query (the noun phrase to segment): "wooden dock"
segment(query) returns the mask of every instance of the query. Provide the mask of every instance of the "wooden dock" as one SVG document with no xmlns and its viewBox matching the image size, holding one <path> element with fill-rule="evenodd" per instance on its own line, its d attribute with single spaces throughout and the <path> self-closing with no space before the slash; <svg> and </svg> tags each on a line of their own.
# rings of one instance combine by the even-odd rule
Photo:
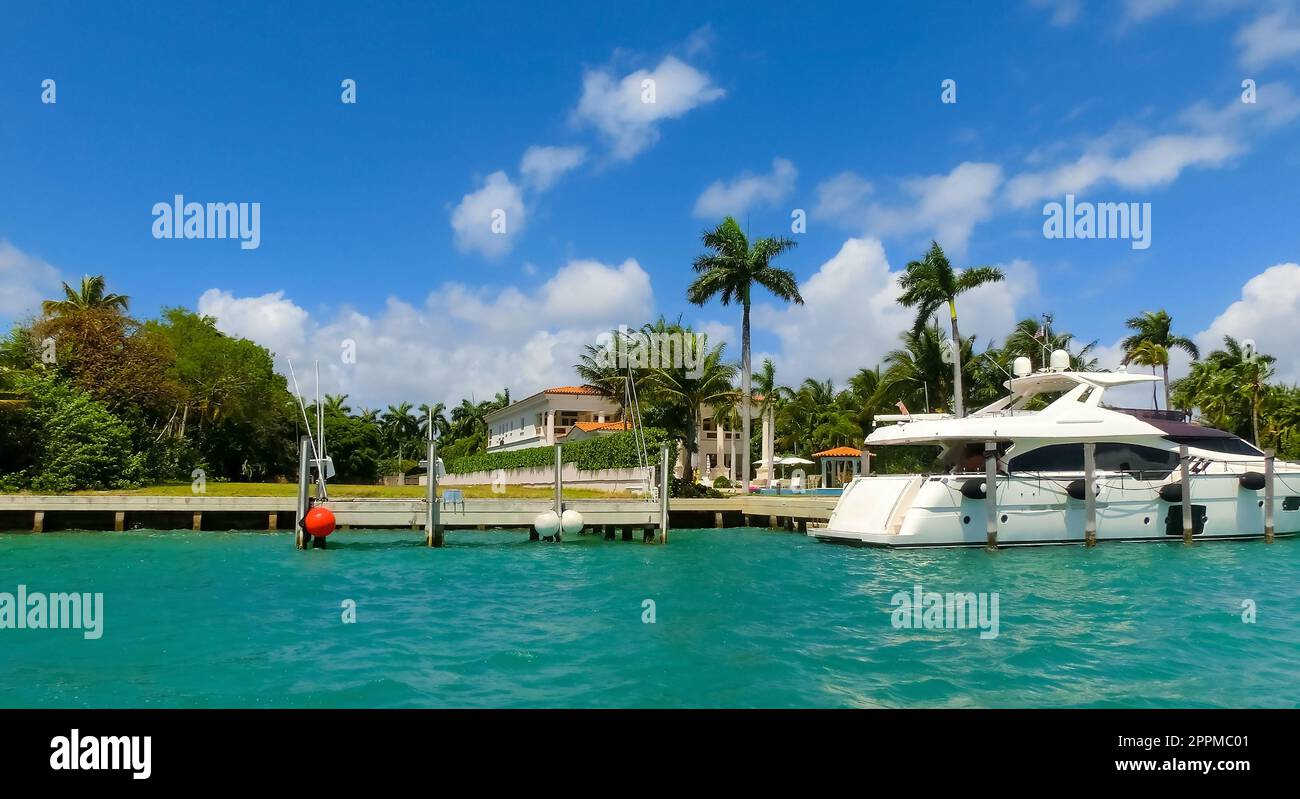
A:
<svg viewBox="0 0 1300 799">
<path fill-rule="evenodd" d="M 242 497 L 107 495 L 44 495 L 0 494 L 0 532 L 44 532 L 67 530 L 185 529 L 190 530 L 288 530 L 294 527 L 295 497 Z M 822 496 L 755 496 L 714 499 L 671 499 L 670 524 L 675 528 L 756 526 L 800 531 L 829 519 L 837 498 Z M 441 503 L 439 524 L 446 529 L 529 529 L 537 515 L 554 507 L 550 499 L 467 499 L 459 503 Z M 427 505 L 423 499 L 342 499 L 329 501 L 340 529 L 420 529 L 424 528 Z M 632 538 L 633 531 L 659 528 L 659 503 L 636 500 L 565 500 L 565 506 L 583 514 L 587 532 L 602 532 L 608 537 Z"/>
</svg>

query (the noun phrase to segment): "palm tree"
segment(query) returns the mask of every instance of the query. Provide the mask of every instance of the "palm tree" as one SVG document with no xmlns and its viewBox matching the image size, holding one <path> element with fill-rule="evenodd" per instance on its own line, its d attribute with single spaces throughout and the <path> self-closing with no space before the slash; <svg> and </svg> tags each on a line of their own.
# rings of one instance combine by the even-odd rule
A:
<svg viewBox="0 0 1300 799">
<path fill-rule="evenodd" d="M 586 345 L 574 369 L 582 383 L 599 388 L 605 393 L 618 405 L 620 418 L 627 418 L 627 410 L 624 405 L 627 369 L 618 362 L 618 353 L 627 351 L 627 335 L 621 330 L 611 330 L 609 344 L 604 346 Z"/>
<path fill-rule="evenodd" d="M 683 476 L 690 476 L 691 454 L 698 452 L 697 433 L 702 405 L 714 406 L 726 403 L 735 391 L 733 383 L 737 367 L 724 361 L 725 343 L 710 349 L 706 334 L 697 334 L 687 328 L 680 331 L 685 345 L 695 352 L 704 354 L 701 361 L 692 368 L 683 364 L 661 363 L 660 367 L 647 369 L 646 386 L 648 397 L 667 411 L 664 417 L 683 445 L 685 458 Z"/>
<path fill-rule="evenodd" d="M 922 259 L 908 263 L 899 282 L 903 292 L 897 300 L 905 307 L 918 309 L 912 332 L 919 334 L 939 308 L 946 304 L 950 313 L 953 357 L 954 409 L 957 417 L 964 416 L 964 397 L 962 377 L 962 340 L 959 333 L 956 300 L 958 295 L 985 284 L 1003 281 L 1004 276 L 998 268 L 987 266 L 973 267 L 958 271 L 951 264 L 939 244 L 932 240 L 932 246 Z"/>
<path fill-rule="evenodd" d="M 1194 359 L 1200 359 L 1199 351 L 1194 342 L 1187 338 L 1172 333 L 1172 319 L 1164 309 L 1157 311 L 1145 311 L 1142 315 L 1128 319 L 1125 323 L 1127 327 L 1136 332 L 1123 340 L 1122 344 L 1125 354 L 1123 364 L 1133 363 L 1152 366 L 1161 366 L 1163 370 L 1165 401 L 1166 409 L 1170 404 L 1170 391 L 1168 371 L 1169 353 L 1175 349 L 1182 349 Z M 1149 342 L 1151 346 L 1143 347 L 1144 342 Z"/>
<path fill-rule="evenodd" d="M 323 407 L 325 413 L 346 416 L 350 414 L 352 409 L 346 403 L 349 394 L 336 395 L 326 394 L 324 398 Z"/>
<path fill-rule="evenodd" d="M 79 290 L 74 290 L 65 281 L 62 286 L 66 298 L 60 300 L 47 300 L 42 303 L 42 310 L 45 316 L 52 317 L 64 316 L 77 310 L 90 309 L 116 310 L 123 313 L 128 309 L 129 297 L 113 293 L 106 293 L 106 286 L 104 276 L 87 276 L 82 278 Z"/>
<path fill-rule="evenodd" d="M 937 324 L 932 324 L 919 331 L 907 331 L 900 335 L 904 346 L 886 354 L 884 361 L 886 367 L 881 384 L 881 391 L 892 399 L 896 397 L 914 409 L 920 407 L 930 412 L 931 405 L 949 393 L 953 377 L 948 370 L 946 352 L 951 352 L 947 338 Z M 963 356 L 970 356 L 973 351 L 973 339 L 967 339 L 963 344 Z M 971 358 L 963 358 L 968 365 Z"/>
<path fill-rule="evenodd" d="M 438 437 L 449 436 L 450 427 L 446 414 L 446 405 L 440 402 L 431 405 L 427 403 L 418 406 L 419 414 L 418 429 L 422 439 L 428 438 L 430 420 L 432 420 L 434 432 Z"/>
<path fill-rule="evenodd" d="M 1019 321 L 1004 343 L 1003 351 L 1012 359 L 1022 356 L 1040 361 L 1042 366 L 1046 366 L 1049 353 L 1056 350 L 1066 350 L 1070 355 L 1072 368 L 1076 371 L 1096 371 L 1099 361 L 1093 354 L 1098 344 L 1096 339 L 1076 350 L 1072 349 L 1076 337 L 1070 332 L 1050 330 L 1039 322 L 1037 318 L 1029 317 Z"/>
<path fill-rule="evenodd" d="M 786 237 L 763 238 L 751 243 L 734 218 L 728 216 L 715 228 L 702 234 L 702 243 L 711 251 L 696 258 L 692 266 L 698 275 L 686 292 L 690 303 L 703 306 L 716 296 L 726 305 L 736 302 L 742 305 L 742 345 L 741 370 L 743 402 L 741 408 L 743 449 L 741 479 L 749 485 L 752 379 L 750 314 L 753 286 L 758 284 L 783 301 L 803 305 L 794 274 L 773 264 L 774 259 L 794 248 L 797 243 Z"/>
<path fill-rule="evenodd" d="M 409 402 L 402 402 L 396 405 L 389 405 L 384 413 L 382 428 L 387 444 L 395 449 L 399 461 L 407 443 L 414 443 L 419 436 L 419 422 L 410 412 L 414 406 Z"/>
</svg>

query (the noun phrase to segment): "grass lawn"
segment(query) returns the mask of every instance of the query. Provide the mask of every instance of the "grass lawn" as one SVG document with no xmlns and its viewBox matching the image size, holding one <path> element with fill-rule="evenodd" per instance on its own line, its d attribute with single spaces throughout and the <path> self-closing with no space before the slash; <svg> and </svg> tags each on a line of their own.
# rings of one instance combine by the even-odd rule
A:
<svg viewBox="0 0 1300 799">
<path fill-rule="evenodd" d="M 206 484 L 206 495 L 218 497 L 239 497 L 294 496 L 297 486 L 289 483 L 252 483 L 211 481 Z M 331 498 L 405 498 L 422 499 L 426 489 L 422 486 L 348 485 L 335 483 L 328 486 Z M 555 495 L 552 488 L 508 486 L 504 493 L 494 493 L 489 485 L 457 486 L 467 498 L 484 498 L 549 499 Z M 192 484 L 177 482 L 134 489 L 70 492 L 77 495 L 134 495 L 157 496 L 189 496 L 193 494 Z M 633 498 L 629 492 L 610 492 L 588 489 L 565 487 L 564 496 L 571 499 L 600 499 Z"/>
</svg>

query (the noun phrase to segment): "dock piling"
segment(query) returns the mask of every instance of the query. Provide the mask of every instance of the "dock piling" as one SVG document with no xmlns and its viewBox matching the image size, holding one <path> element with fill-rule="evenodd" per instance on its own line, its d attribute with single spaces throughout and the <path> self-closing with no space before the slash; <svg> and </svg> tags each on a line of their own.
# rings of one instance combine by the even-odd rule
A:
<svg viewBox="0 0 1300 799">
<path fill-rule="evenodd" d="M 1181 497 L 1181 519 L 1184 544 L 1191 544 L 1193 539 L 1193 524 L 1190 485 L 1188 445 L 1184 444 L 1179 445 Z"/>
<path fill-rule="evenodd" d="M 125 511 L 118 511 L 114 513 L 114 532 L 123 532 L 125 527 Z"/>
<path fill-rule="evenodd" d="M 998 516 L 996 492 L 996 480 L 997 476 L 996 457 L 997 446 L 995 441 L 987 441 L 984 449 L 985 461 L 985 478 L 986 529 L 987 547 L 997 549 L 998 523 Z"/>
<path fill-rule="evenodd" d="M 1084 443 L 1085 494 L 1085 547 L 1094 547 L 1097 542 L 1097 513 L 1095 483 L 1095 476 L 1096 464 L 1095 453 L 1096 447 L 1095 443 Z"/>
<path fill-rule="evenodd" d="M 434 426 L 431 419 L 428 426 L 426 484 L 426 521 L 425 525 L 426 539 L 426 547 L 443 547 L 445 540 L 445 535 L 440 520 L 440 499 L 437 494 L 437 484 L 438 480 L 437 469 L 437 444 L 433 434 Z"/>
<path fill-rule="evenodd" d="M 1265 453 L 1264 524 L 1264 539 L 1266 543 L 1273 543 L 1275 535 L 1274 516 L 1274 488 L 1275 466 L 1275 451 L 1269 448 Z"/>
<path fill-rule="evenodd" d="M 42 533 L 44 529 L 45 512 L 39 510 L 34 512 L 32 532 L 36 533 Z"/>
<path fill-rule="evenodd" d="M 310 537 L 305 531 L 304 520 L 308 509 L 309 501 L 308 497 L 310 477 L 311 444 L 308 436 L 300 436 L 300 454 L 299 461 L 297 501 L 295 511 L 295 541 L 297 549 L 304 549 Z"/>
<path fill-rule="evenodd" d="M 670 526 L 669 521 L 669 497 L 670 491 L 669 468 L 669 444 L 664 442 L 661 452 L 660 475 L 660 543 L 667 544 Z"/>
<path fill-rule="evenodd" d="M 554 511 L 559 521 L 554 537 L 557 542 L 562 540 L 563 532 L 563 515 L 564 511 L 563 494 L 563 481 L 562 470 L 563 466 L 562 445 L 556 444 L 554 448 L 554 484 L 555 490 Z"/>
</svg>

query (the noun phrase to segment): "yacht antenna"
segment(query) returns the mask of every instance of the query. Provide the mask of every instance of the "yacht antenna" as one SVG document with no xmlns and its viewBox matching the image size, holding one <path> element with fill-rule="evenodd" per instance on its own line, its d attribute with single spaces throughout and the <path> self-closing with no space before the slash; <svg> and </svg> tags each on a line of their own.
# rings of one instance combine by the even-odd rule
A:
<svg viewBox="0 0 1300 799">
<path fill-rule="evenodd" d="M 1051 337 L 1050 326 L 1053 320 L 1053 314 L 1045 312 L 1041 315 L 1043 319 L 1044 323 L 1042 328 L 1043 336 L 1040 346 L 1043 351 L 1043 368 L 1046 369 L 1050 366 L 1050 347 Z"/>
<path fill-rule="evenodd" d="M 1000 364 L 990 356 L 987 351 L 983 354 L 986 359 L 1002 371 L 1007 375 L 1009 379 L 1014 379 L 1014 376 L 1010 373 Z"/>
</svg>

